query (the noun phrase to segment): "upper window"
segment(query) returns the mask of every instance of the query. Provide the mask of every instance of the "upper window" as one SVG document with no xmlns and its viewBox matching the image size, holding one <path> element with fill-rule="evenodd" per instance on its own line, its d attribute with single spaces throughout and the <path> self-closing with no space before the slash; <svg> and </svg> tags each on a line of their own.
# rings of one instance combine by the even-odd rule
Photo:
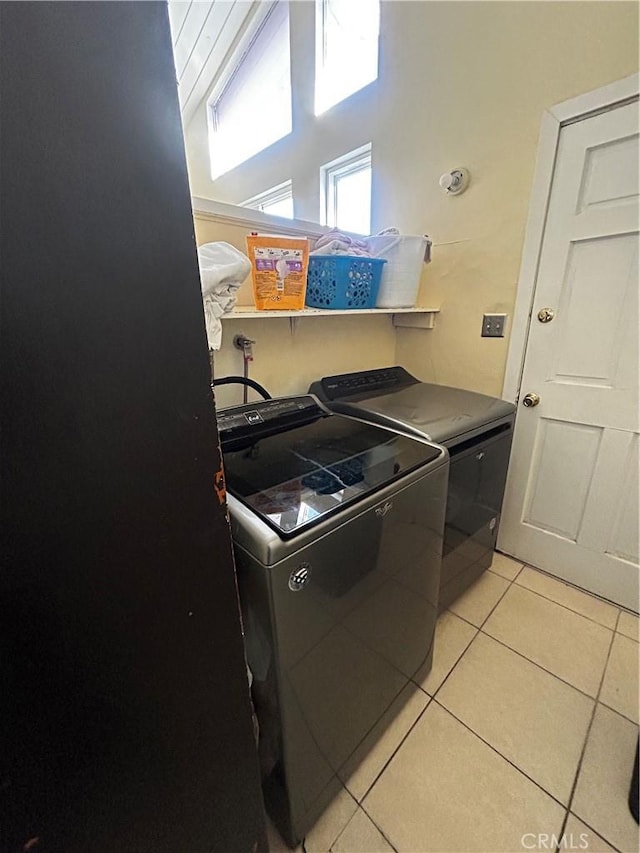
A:
<svg viewBox="0 0 640 853">
<path fill-rule="evenodd" d="M 241 206 L 251 208 L 269 214 L 287 218 L 293 218 L 294 214 L 292 186 L 292 181 L 290 180 L 261 193 L 241 203 Z"/>
<path fill-rule="evenodd" d="M 212 180 L 252 157 L 292 131 L 291 84 L 289 33 L 289 9 L 287 0 L 279 0 L 271 6 L 246 50 L 238 62 L 232 66 L 217 94 L 209 101 L 209 130 Z"/>
<path fill-rule="evenodd" d="M 376 79 L 378 75 L 378 50 L 380 7 L 378 0 L 316 0 L 316 64 L 315 87 L 315 114 L 319 115 Z"/>
<path fill-rule="evenodd" d="M 323 224 L 360 234 L 370 234 L 371 202 L 371 143 L 323 166 L 320 171 L 321 185 L 321 199 Z"/>
</svg>

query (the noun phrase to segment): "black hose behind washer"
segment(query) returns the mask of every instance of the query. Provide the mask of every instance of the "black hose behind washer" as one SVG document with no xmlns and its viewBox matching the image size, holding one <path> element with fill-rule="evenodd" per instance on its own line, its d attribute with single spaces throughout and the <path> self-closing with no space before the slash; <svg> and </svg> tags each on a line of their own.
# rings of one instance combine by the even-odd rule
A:
<svg viewBox="0 0 640 853">
<path fill-rule="evenodd" d="M 211 380 L 211 385 L 214 386 L 232 384 L 240 384 L 251 388 L 261 395 L 266 400 L 272 399 L 271 395 L 266 390 L 262 385 L 252 379 L 240 376 L 229 376 Z"/>
</svg>

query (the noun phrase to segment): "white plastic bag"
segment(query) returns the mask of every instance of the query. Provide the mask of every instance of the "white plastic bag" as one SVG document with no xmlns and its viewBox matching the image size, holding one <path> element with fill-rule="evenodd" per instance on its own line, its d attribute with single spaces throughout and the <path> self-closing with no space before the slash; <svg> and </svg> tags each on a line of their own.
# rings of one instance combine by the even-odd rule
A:
<svg viewBox="0 0 640 853">
<path fill-rule="evenodd" d="M 236 303 L 237 291 L 251 271 L 250 261 L 242 252 L 226 242 L 211 242 L 198 247 L 198 258 L 208 343 L 210 349 L 219 350 L 221 345 L 222 330 L 221 317 L 225 314 L 231 312 Z"/>
</svg>

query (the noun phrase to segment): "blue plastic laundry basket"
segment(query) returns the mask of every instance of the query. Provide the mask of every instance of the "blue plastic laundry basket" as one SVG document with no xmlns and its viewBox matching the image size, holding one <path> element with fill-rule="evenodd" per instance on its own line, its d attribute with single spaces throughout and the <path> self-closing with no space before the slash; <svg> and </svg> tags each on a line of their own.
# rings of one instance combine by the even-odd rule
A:
<svg viewBox="0 0 640 853">
<path fill-rule="evenodd" d="M 374 308 L 376 301 L 383 266 L 386 261 L 362 256 L 310 255 L 309 261 L 305 305 L 312 307 L 330 309 L 345 309 Z"/>
</svg>

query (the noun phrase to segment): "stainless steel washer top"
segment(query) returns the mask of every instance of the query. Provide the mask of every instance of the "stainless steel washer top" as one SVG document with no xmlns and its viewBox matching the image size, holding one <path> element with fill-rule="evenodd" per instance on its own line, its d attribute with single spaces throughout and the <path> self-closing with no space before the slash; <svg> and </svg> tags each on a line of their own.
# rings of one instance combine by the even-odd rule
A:
<svg viewBox="0 0 640 853">
<path fill-rule="evenodd" d="M 310 395 L 250 404 L 218 412 L 248 665 L 252 674 L 252 693 L 260 728 L 259 750 L 265 802 L 273 820 L 292 846 L 296 845 L 342 787 L 341 778 L 362 759 L 364 744 L 372 744 L 383 715 L 401 710 L 411 679 L 425 677 L 431 666 L 438 597 L 449 462 L 446 449 L 392 430 L 333 414 Z"/>
<path fill-rule="evenodd" d="M 227 490 L 235 501 L 235 537 L 267 566 L 272 564 L 328 529 L 326 524 L 336 515 L 372 497 L 387 487 L 432 463 L 446 464 L 447 454 L 442 448 L 424 440 L 417 441 L 398 432 L 335 415 L 311 395 L 274 399 L 239 406 L 218 412 L 218 422 L 224 459 Z M 310 534 L 319 525 L 320 531 Z"/>
<path fill-rule="evenodd" d="M 512 418 L 516 408 L 511 403 L 471 391 L 419 381 L 402 367 L 396 366 L 386 368 L 326 377 L 312 384 L 309 391 L 327 404 L 333 411 L 366 419 L 372 422 L 395 427 L 448 446 L 459 442 L 496 421 Z"/>
</svg>

